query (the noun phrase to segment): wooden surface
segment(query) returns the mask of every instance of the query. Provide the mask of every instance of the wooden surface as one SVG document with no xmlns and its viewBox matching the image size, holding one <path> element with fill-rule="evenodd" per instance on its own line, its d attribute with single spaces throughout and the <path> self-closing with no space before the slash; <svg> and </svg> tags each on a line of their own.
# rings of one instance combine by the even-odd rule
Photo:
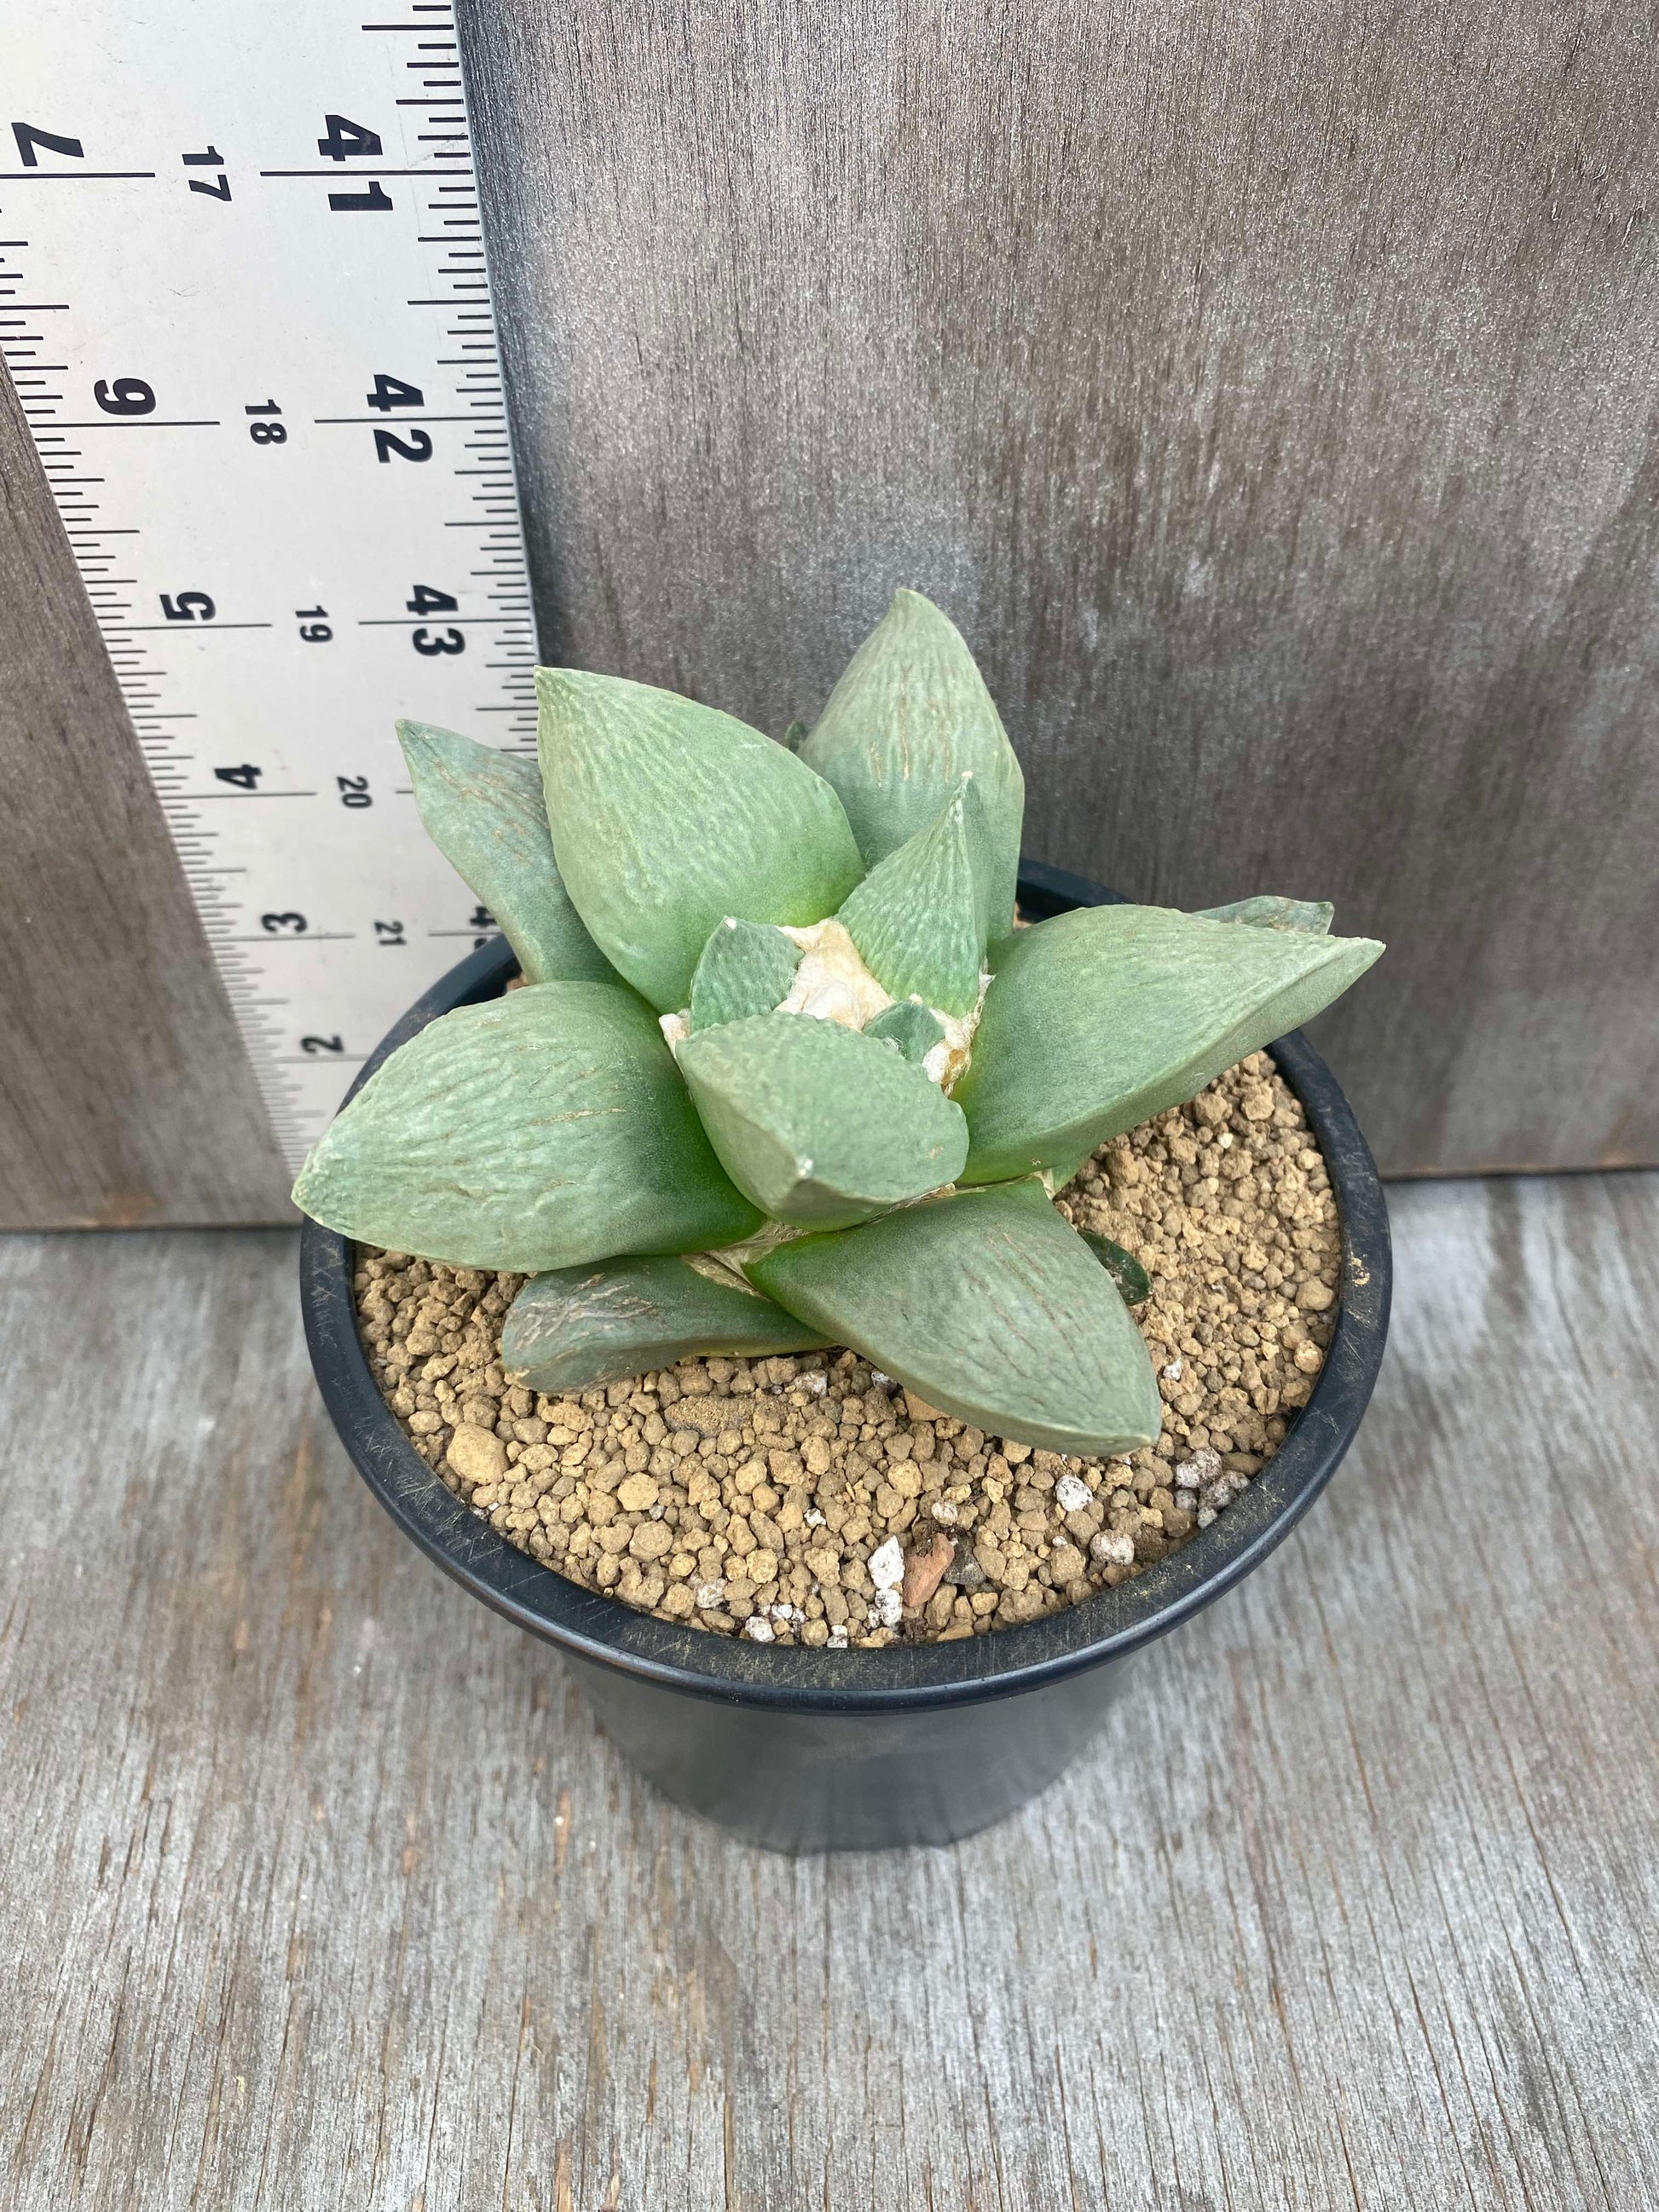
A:
<svg viewBox="0 0 1659 2212">
<path fill-rule="evenodd" d="M 1413 1186 L 1397 1195 L 1400 1294 L 1390 1358 L 1362 1437 L 1325 1500 L 1244 1587 L 1146 1656 L 1139 1681 L 1070 1776 L 1016 1821 L 946 1851 L 795 1863 L 750 1850 L 659 1801 L 609 1752 L 548 1650 L 483 1612 L 394 1534 L 326 1431 L 300 1344 L 293 1239 L 276 1231 L 0 1242 L 0 1419 L 9 1449 L 0 1656 L 5 1790 L 0 1798 L 0 2194 L 9 2210 L 544 2212 L 1637 2212 L 1659 2167 L 1652 2082 L 1658 1893 L 1655 1590 L 1659 1176 Z"/>
<path fill-rule="evenodd" d="M 1390 955 L 1322 1030 L 1386 1170 L 1659 1161 L 1659 751 L 1654 747 L 1659 489 L 1652 421 L 1659 358 L 1659 58 L 1641 11 L 1422 0 L 1380 10 L 1323 0 L 1121 0 L 939 9 L 932 0 L 760 0 L 523 7 L 462 3 L 544 654 L 690 690 L 777 732 L 817 710 L 843 659 L 900 582 L 937 596 L 978 650 L 1028 770 L 1031 853 L 1144 898 L 1194 907 L 1265 889 L 1336 900 L 1340 926 L 1388 939 Z"/>
<path fill-rule="evenodd" d="M 0 1227 L 274 1219 L 284 1215 L 287 1184 L 251 1071 L 9 381 L 0 371 Z"/>
</svg>

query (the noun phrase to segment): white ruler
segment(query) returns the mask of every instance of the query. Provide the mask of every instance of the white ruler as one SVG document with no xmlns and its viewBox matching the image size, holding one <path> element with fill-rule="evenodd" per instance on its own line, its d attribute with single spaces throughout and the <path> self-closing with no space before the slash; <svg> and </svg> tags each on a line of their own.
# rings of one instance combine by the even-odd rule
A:
<svg viewBox="0 0 1659 2212">
<path fill-rule="evenodd" d="M 297 1164 L 362 1060 L 407 1004 L 494 925 L 421 833 L 392 725 L 406 714 L 517 750 L 534 746 L 534 636 L 451 0 L 285 0 L 282 7 L 0 0 L 0 339 L 285 1154 Z"/>
</svg>

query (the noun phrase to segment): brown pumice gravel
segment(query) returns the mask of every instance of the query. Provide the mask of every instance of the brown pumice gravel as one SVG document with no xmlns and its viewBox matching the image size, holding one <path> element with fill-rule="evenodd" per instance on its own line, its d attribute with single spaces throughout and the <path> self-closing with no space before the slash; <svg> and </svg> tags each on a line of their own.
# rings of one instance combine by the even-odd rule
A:
<svg viewBox="0 0 1659 2212">
<path fill-rule="evenodd" d="M 1254 1054 L 1183 1106 L 1102 1147 L 1056 1200 L 1063 1214 L 1133 1252 L 1153 1281 L 1138 1317 L 1159 1374 L 1164 1425 L 1155 1446 L 1122 1460 L 1072 1459 L 993 1436 L 938 1413 L 849 1351 L 752 1360 L 711 1358 L 558 1399 L 507 1385 L 499 1358 L 501 1323 L 524 1278 L 463 1271 L 360 1247 L 355 1281 L 362 1337 L 380 1390 L 423 1459 L 507 1540 L 577 1581 L 666 1619 L 763 1642 L 834 1646 L 966 1638 L 1062 1608 L 1145 1571 L 1224 1510 L 1276 1449 L 1322 1365 L 1336 1317 L 1340 1248 L 1336 1202 L 1301 1109 L 1264 1053 Z"/>
</svg>

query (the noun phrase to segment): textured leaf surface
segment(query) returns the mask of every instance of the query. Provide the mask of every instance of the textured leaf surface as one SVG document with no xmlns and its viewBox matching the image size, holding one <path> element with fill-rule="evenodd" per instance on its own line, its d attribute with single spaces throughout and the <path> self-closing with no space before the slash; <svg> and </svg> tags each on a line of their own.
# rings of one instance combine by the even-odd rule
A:
<svg viewBox="0 0 1659 2212">
<path fill-rule="evenodd" d="M 988 1190 L 960 1193 L 896 1212 L 838 1236 L 813 1236 L 781 1246 L 748 1265 L 749 1276 L 777 1301 L 836 1341 L 848 1343 L 932 1404 L 989 1432 L 1068 1454 L 1123 1453 L 1153 1442 L 1161 1428 L 1161 1404 L 1148 1351 L 1111 1278 L 1032 1181 Z"/>
<path fill-rule="evenodd" d="M 821 1346 L 825 1339 L 762 1294 L 715 1281 L 678 1257 L 636 1257 L 540 1273 L 524 1286 L 506 1317 L 501 1337 L 501 1363 L 511 1380 L 546 1393 L 581 1389 L 669 1365 L 681 1358 L 718 1352 L 744 1358 L 787 1353 Z"/>
<path fill-rule="evenodd" d="M 714 927 L 692 976 L 689 1020 L 693 1031 L 775 1010 L 787 994 L 801 957 L 799 948 L 775 927 L 727 918 Z"/>
<path fill-rule="evenodd" d="M 867 1036 L 811 1016 L 775 1013 L 699 1032 L 681 1044 L 678 1064 L 715 1151 L 736 1184 L 770 1217 L 802 1226 L 841 1226 L 954 1181 L 967 1154 L 967 1128 L 959 1109 L 898 1052 Z"/>
<path fill-rule="evenodd" d="M 912 1000 L 900 1000 L 866 1025 L 863 1035 L 896 1044 L 907 1060 L 920 1065 L 928 1051 L 943 1040 L 945 1033 L 941 1024 L 928 1007 Z"/>
<path fill-rule="evenodd" d="M 397 726 L 422 822 L 435 844 L 496 921 L 529 981 L 620 980 L 587 932 L 566 890 L 555 860 L 538 766 L 435 726 L 401 720 Z"/>
<path fill-rule="evenodd" d="M 896 1000 L 915 996 L 952 1016 L 966 1015 L 976 1005 L 986 937 L 987 890 L 975 876 L 975 851 L 984 841 L 983 813 L 974 780 L 965 777 L 933 821 L 876 865 L 842 906 L 839 917 L 874 976 Z"/>
<path fill-rule="evenodd" d="M 1334 906 L 1327 902 L 1302 902 L 1275 895 L 1259 895 L 1200 912 L 1198 918 L 1237 922 L 1256 927 L 1317 934 L 1328 933 L 1334 918 Z"/>
<path fill-rule="evenodd" d="M 994 950 L 999 969 L 988 992 L 968 1070 L 953 1092 L 969 1116 L 973 1144 L 963 1181 L 982 1183 L 1079 1160 L 1103 1141 L 1193 1096 L 1238 1059 L 1310 1019 L 1368 968 L 1383 948 L 1376 942 L 1237 926 L 1158 908 L 1121 906 L 1074 910 L 1009 936 Z"/>
<path fill-rule="evenodd" d="M 1149 1275 L 1133 1255 L 1114 1242 L 1095 1231 L 1079 1230 L 1078 1233 L 1110 1276 L 1127 1305 L 1139 1305 L 1150 1295 L 1151 1285 Z"/>
<path fill-rule="evenodd" d="M 978 862 L 986 895 L 984 911 L 993 939 L 1012 924 L 1024 806 L 1024 778 L 994 703 L 963 640 L 945 616 L 920 594 L 902 589 L 845 671 L 799 753 L 840 794 L 866 866 L 873 866 L 932 822 L 968 770 L 973 773 L 985 816 L 985 848 Z"/>
<path fill-rule="evenodd" d="M 650 1010 L 623 986 L 555 981 L 443 1016 L 394 1053 L 319 1139 L 295 1187 L 295 1203 L 321 1224 L 354 1237 L 453 1265 L 529 1273 L 582 1264 L 617 1254 L 673 1252 L 725 1244 L 751 1233 L 759 1223 L 715 1161 Z"/>
<path fill-rule="evenodd" d="M 864 872 L 852 832 L 835 790 L 783 746 L 726 714 L 651 687 L 574 670 L 538 670 L 540 761 L 553 844 L 566 886 L 588 930 L 614 965 L 660 1012 L 686 1006 L 694 969 L 713 928 L 727 915 L 804 927 L 833 914 Z"/>
</svg>

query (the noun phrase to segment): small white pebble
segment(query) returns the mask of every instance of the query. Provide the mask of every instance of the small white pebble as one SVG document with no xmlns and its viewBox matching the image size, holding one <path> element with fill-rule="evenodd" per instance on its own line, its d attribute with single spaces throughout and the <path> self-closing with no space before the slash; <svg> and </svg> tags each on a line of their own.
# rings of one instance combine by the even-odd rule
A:
<svg viewBox="0 0 1659 2212">
<path fill-rule="evenodd" d="M 1097 1560 L 1108 1565 L 1129 1565 L 1134 1561 L 1134 1545 L 1133 1537 L 1127 1534 L 1109 1534 L 1103 1532 L 1090 1539 L 1089 1552 Z"/>
<path fill-rule="evenodd" d="M 872 1367 L 872 1379 L 875 1385 L 884 1390 L 890 1390 L 895 1387 L 895 1381 L 892 1376 L 878 1369 Z"/>
<path fill-rule="evenodd" d="M 843 1650 L 848 1647 L 848 1632 L 845 1626 L 835 1626 L 830 1628 L 825 1649 Z"/>
<path fill-rule="evenodd" d="M 878 1591 L 896 1590 L 902 1582 L 904 1569 L 904 1555 L 897 1536 L 890 1536 L 871 1556 L 867 1563 L 867 1571 Z"/>
<path fill-rule="evenodd" d="M 770 1622 L 763 1616 L 757 1614 L 749 1617 L 744 1623 L 743 1634 L 750 1639 L 761 1644 L 769 1644 L 775 1640 L 775 1632 Z"/>
<path fill-rule="evenodd" d="M 1055 1486 L 1055 1499 L 1062 1511 L 1070 1513 L 1086 1510 L 1093 1501 L 1091 1493 L 1084 1481 L 1075 1475 L 1067 1474 L 1059 1478 Z"/>
<path fill-rule="evenodd" d="M 805 1526 L 816 1528 L 824 1524 L 824 1516 L 815 1508 L 808 1510 L 805 1516 Z"/>
<path fill-rule="evenodd" d="M 827 1389 L 827 1376 L 821 1370 L 811 1370 L 802 1378 L 803 1387 L 814 1396 L 822 1396 Z"/>
<path fill-rule="evenodd" d="M 899 1626 L 902 1617 L 902 1603 L 901 1592 L 896 1589 L 884 1589 L 878 1593 L 877 1612 L 881 1625 L 889 1627 Z"/>
<path fill-rule="evenodd" d="M 956 1526 L 959 1519 L 959 1510 L 956 1504 L 947 1499 L 937 1499 L 932 1503 L 929 1510 L 932 1516 L 937 1522 L 946 1526 Z"/>
<path fill-rule="evenodd" d="M 1215 1509 L 1208 1505 L 1200 1505 L 1196 1518 L 1199 1528 L 1205 1528 L 1210 1526 L 1217 1517 Z"/>
<path fill-rule="evenodd" d="M 1166 1379 L 1176 1381 L 1180 1379 L 1183 1371 L 1183 1361 L 1177 1358 L 1162 1369 L 1163 1376 Z"/>
<path fill-rule="evenodd" d="M 770 1617 L 775 1620 L 786 1623 L 803 1620 L 805 1616 L 802 1609 L 785 1602 L 774 1605 L 769 1609 Z"/>
<path fill-rule="evenodd" d="M 696 1605 L 701 1609 L 717 1609 L 724 1602 L 726 1586 L 723 1580 L 712 1580 L 700 1584 L 696 1594 Z"/>
</svg>

